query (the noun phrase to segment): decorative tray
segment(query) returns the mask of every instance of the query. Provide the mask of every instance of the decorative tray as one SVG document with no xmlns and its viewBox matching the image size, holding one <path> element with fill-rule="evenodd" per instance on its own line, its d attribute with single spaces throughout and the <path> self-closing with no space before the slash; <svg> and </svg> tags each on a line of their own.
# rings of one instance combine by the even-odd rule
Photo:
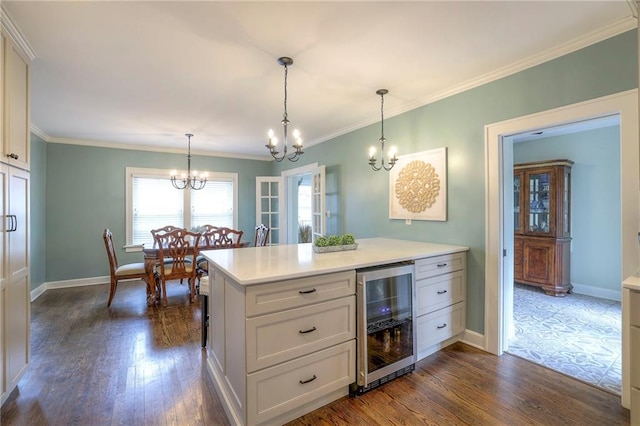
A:
<svg viewBox="0 0 640 426">
<path fill-rule="evenodd" d="M 313 245 L 313 251 L 316 253 L 322 253 L 335 252 L 351 250 L 356 250 L 358 246 L 357 242 L 356 244 L 342 245 L 328 246 L 320 247 Z"/>
</svg>

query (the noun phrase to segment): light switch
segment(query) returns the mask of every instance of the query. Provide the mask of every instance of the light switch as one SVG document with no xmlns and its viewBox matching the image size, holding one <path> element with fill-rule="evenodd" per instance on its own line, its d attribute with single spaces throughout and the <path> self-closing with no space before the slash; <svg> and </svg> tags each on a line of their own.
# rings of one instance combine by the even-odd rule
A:
<svg viewBox="0 0 640 426">
<path fill-rule="evenodd" d="M 405 223 L 406 225 L 410 225 L 412 224 L 412 220 L 410 219 L 405 219 Z"/>
</svg>

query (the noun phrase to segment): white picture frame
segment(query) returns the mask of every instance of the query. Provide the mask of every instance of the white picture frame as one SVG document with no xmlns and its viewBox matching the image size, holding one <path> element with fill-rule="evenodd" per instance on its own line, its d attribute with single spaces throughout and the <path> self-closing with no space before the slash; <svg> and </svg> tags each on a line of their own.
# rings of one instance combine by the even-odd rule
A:
<svg viewBox="0 0 640 426">
<path fill-rule="evenodd" d="M 443 147 L 426 151 L 399 156 L 396 164 L 390 172 L 389 205 L 389 219 L 447 221 L 447 148 Z"/>
</svg>

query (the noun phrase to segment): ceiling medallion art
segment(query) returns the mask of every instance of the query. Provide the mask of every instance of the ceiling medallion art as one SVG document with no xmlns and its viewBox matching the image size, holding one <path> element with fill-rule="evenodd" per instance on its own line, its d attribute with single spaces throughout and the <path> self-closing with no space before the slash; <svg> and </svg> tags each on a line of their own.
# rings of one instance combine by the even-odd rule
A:
<svg viewBox="0 0 640 426">
<path fill-rule="evenodd" d="M 432 207 L 436 201 L 440 193 L 441 187 L 441 182 L 434 166 L 430 163 L 426 163 L 420 160 L 414 160 L 401 169 L 395 184 L 395 191 L 396 197 L 400 205 L 406 210 L 412 213 L 420 213 Z"/>
</svg>

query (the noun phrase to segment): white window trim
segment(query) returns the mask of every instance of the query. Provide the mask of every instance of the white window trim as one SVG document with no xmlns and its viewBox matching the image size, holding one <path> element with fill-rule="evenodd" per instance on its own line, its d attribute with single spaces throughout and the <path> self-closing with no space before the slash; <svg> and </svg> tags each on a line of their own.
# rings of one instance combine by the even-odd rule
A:
<svg viewBox="0 0 640 426">
<path fill-rule="evenodd" d="M 132 238 L 133 216 L 132 208 L 133 176 L 146 176 L 152 178 L 160 178 L 165 177 L 169 180 L 172 169 L 164 169 L 125 167 L 126 183 L 125 195 L 126 231 L 126 238 L 125 251 L 141 251 L 143 246 L 132 244 Z M 202 171 L 208 173 L 208 180 L 224 180 L 233 182 L 233 225 L 234 229 L 238 229 L 238 173 L 224 172 Z M 191 209 L 186 206 L 184 212 L 186 217 L 190 219 Z M 186 197 L 186 204 L 190 203 L 190 197 Z M 179 175 L 183 171 L 178 171 Z"/>
</svg>

